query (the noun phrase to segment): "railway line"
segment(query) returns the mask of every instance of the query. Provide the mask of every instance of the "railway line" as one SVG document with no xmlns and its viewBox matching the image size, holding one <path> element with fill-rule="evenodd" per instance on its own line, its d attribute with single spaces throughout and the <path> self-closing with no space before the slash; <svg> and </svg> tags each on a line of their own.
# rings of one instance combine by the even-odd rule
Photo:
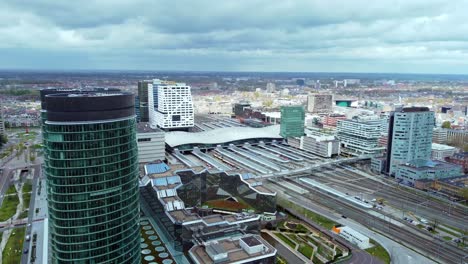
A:
<svg viewBox="0 0 468 264">
<path fill-rule="evenodd" d="M 303 204 L 304 204 L 300 197 L 306 197 L 311 203 L 310 199 L 312 199 L 314 203 L 325 207 L 330 208 L 359 222 L 363 225 L 369 228 L 374 228 L 379 230 L 394 238 L 394 239 L 411 247 L 416 248 L 420 251 L 424 252 L 436 260 L 447 263 L 466 263 L 467 251 L 457 248 L 438 238 L 429 238 L 428 235 L 413 233 L 409 227 L 403 228 L 396 225 L 386 220 L 374 215 L 368 214 L 366 210 L 355 207 L 334 197 L 303 184 L 300 184 L 291 180 L 286 180 L 291 184 L 297 185 L 304 189 L 308 190 L 310 194 L 297 195 L 295 198 Z M 330 199 L 322 199 L 323 195 Z"/>
<path fill-rule="evenodd" d="M 421 195 L 415 194 L 407 190 L 400 188 L 396 185 L 389 186 L 380 182 L 369 179 L 362 176 L 351 171 L 343 171 L 338 169 L 330 172 L 321 172 L 322 176 L 307 175 L 315 179 L 321 179 L 321 183 L 332 184 L 353 191 L 368 193 L 372 190 L 374 196 L 385 199 L 387 203 L 396 208 L 403 210 L 411 210 L 429 219 L 435 219 L 439 221 L 461 229 L 466 228 L 466 222 L 468 218 L 468 212 L 465 207 L 446 204 Z M 347 181 L 342 179 L 347 177 L 351 179 Z M 340 180 L 335 180 L 338 175 Z M 444 212 L 451 213 L 447 216 Z"/>
</svg>

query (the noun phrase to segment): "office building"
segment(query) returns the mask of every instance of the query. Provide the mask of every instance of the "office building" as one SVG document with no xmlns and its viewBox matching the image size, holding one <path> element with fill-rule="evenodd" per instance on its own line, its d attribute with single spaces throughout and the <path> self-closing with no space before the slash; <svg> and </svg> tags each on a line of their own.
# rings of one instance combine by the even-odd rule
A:
<svg viewBox="0 0 468 264">
<path fill-rule="evenodd" d="M 239 103 L 235 103 L 233 108 L 233 112 L 235 117 L 244 117 L 244 113 L 246 108 L 251 108 L 251 104 L 247 102 L 241 102 Z"/>
<path fill-rule="evenodd" d="M 141 182 L 142 205 L 143 211 L 153 218 L 160 227 L 165 235 L 171 242 L 174 250 L 186 253 L 195 245 L 216 239 L 244 235 L 248 233 L 257 233 L 260 228 L 261 214 L 272 216 L 276 216 L 276 194 L 265 187 L 250 174 L 244 174 L 210 173 L 205 170 L 198 173 L 191 169 L 183 170 L 171 167 L 163 163 L 145 165 L 145 175 Z"/>
<path fill-rule="evenodd" d="M 1 104 L 0 105 L 0 135 L 4 135 L 5 133 L 5 124 L 3 114 L 3 108 Z"/>
<path fill-rule="evenodd" d="M 289 145 L 306 151 L 322 157 L 329 158 L 337 156 L 340 154 L 340 142 L 336 139 L 334 135 L 327 134 L 322 132 L 318 129 L 307 127 L 305 130 L 305 136 L 293 138 L 288 138 L 288 143 Z"/>
<path fill-rule="evenodd" d="M 148 84 L 152 84 L 152 80 L 144 80 L 138 82 L 138 92 L 137 94 L 138 104 L 136 104 L 136 108 L 138 109 L 139 113 L 137 111 L 137 120 L 140 122 L 149 122 L 149 118 L 148 97 Z"/>
<path fill-rule="evenodd" d="M 165 154 L 165 132 L 158 128 L 153 128 L 147 123 L 141 122 L 137 124 L 137 135 L 138 155 L 140 163 L 145 162 L 150 162 L 158 160 L 164 161 L 166 159 Z"/>
<path fill-rule="evenodd" d="M 381 119 L 366 120 L 358 119 L 348 119 L 346 120 L 339 120 L 337 124 L 337 137 L 341 143 L 341 152 L 345 154 L 354 156 L 367 155 L 377 156 L 383 153 L 386 148 L 379 145 L 379 140 L 382 134 L 383 120 Z"/>
<path fill-rule="evenodd" d="M 333 111 L 333 96 L 329 94 L 309 94 L 307 98 L 307 111 L 311 113 L 320 114 L 325 114 L 332 113 Z"/>
<path fill-rule="evenodd" d="M 442 144 L 447 144 L 447 129 L 442 128 L 438 127 L 440 128 L 434 128 L 433 130 L 433 134 L 432 141 L 433 143 Z"/>
<path fill-rule="evenodd" d="M 412 160 L 420 159 L 429 160 L 431 156 L 432 136 L 435 121 L 434 116 L 434 112 L 430 111 L 427 107 L 409 107 L 405 108 L 400 108 L 391 113 L 389 121 L 389 127 L 387 151 L 387 159 L 385 173 L 394 176 L 397 165 L 406 163 Z"/>
<path fill-rule="evenodd" d="M 276 87 L 275 83 L 273 83 L 269 82 L 268 84 L 267 82 L 266 88 L 266 92 L 271 93 L 275 92 L 276 88 Z"/>
<path fill-rule="evenodd" d="M 305 117 L 305 112 L 303 106 L 282 106 L 280 110 L 281 112 L 281 116 L 280 135 L 285 138 L 292 137 L 300 137 L 304 135 Z"/>
<path fill-rule="evenodd" d="M 444 161 L 445 159 L 454 155 L 458 150 L 457 148 L 446 145 L 434 143 L 432 143 L 431 152 L 431 159 L 434 160 Z"/>
<path fill-rule="evenodd" d="M 341 114 L 329 114 L 331 115 L 327 115 L 322 119 L 323 128 L 330 129 L 336 129 L 337 123 L 340 120 L 346 120 L 346 116 Z"/>
<path fill-rule="evenodd" d="M 355 86 L 359 86 L 360 84 L 360 79 L 344 79 L 343 82 L 344 87 Z"/>
<path fill-rule="evenodd" d="M 396 171 L 395 175 L 396 179 L 398 179 L 407 184 L 414 184 L 414 182 L 418 180 L 429 179 L 431 180 L 440 179 L 462 175 L 462 168 L 461 166 L 445 162 L 417 159 L 401 164 L 397 165 L 395 171 Z"/>
<path fill-rule="evenodd" d="M 468 129 L 448 129 L 447 132 L 447 144 L 464 150 L 468 149 Z"/>
<path fill-rule="evenodd" d="M 186 130 L 194 126 L 194 111 L 191 91 L 191 87 L 183 83 L 178 83 L 170 81 L 163 81 L 158 79 L 154 79 L 152 84 L 148 84 L 148 95 L 149 115 L 149 119 L 151 126 L 156 127 L 156 126 L 165 130 Z"/>
<path fill-rule="evenodd" d="M 87 92 L 55 93 L 44 95 L 43 108 L 44 165 L 47 184 L 47 195 L 49 215 L 50 253 L 50 263 L 141 263 L 139 217 L 138 166 L 134 96 L 128 93 L 116 92 L 111 93 Z"/>
</svg>

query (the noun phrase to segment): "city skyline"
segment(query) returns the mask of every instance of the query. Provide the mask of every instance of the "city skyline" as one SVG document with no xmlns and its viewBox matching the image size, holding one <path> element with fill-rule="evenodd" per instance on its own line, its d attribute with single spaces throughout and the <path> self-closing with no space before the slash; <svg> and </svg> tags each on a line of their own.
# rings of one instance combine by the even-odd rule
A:
<svg viewBox="0 0 468 264">
<path fill-rule="evenodd" d="M 324 3 L 319 1 L 272 3 L 264 1 L 248 2 L 244 1 L 218 6 L 206 1 L 195 4 L 186 2 L 168 3 L 161 1 L 142 1 L 130 1 L 90 3 L 86 5 L 45 1 L 26 4 L 20 1 L 6 1 L 0 4 L 1 16 L 4 20 L 0 29 L 0 47 L 3 57 L 0 68 L 5 69 L 93 70 L 205 70 L 233 71 L 370 72 L 428 73 L 462 74 L 468 71 L 466 41 L 459 33 L 465 31 L 468 25 L 463 19 L 466 2 L 448 3 L 441 1 L 405 1 L 369 3 L 358 1 L 347 3 L 336 1 Z"/>
</svg>

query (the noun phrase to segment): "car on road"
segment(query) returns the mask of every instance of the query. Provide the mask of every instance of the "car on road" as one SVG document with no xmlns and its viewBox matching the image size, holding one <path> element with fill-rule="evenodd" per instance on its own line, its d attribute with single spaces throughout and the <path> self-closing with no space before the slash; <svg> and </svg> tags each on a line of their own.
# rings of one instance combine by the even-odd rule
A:
<svg viewBox="0 0 468 264">
<path fill-rule="evenodd" d="M 348 217 L 344 215 L 340 216 L 345 219 Z"/>
<path fill-rule="evenodd" d="M 27 235 L 26 237 L 26 241 L 29 241 L 30 239 L 30 235 Z"/>
<path fill-rule="evenodd" d="M 30 251 L 27 249 L 26 248 L 23 252 L 25 253 L 23 254 L 26 254 Z"/>
</svg>

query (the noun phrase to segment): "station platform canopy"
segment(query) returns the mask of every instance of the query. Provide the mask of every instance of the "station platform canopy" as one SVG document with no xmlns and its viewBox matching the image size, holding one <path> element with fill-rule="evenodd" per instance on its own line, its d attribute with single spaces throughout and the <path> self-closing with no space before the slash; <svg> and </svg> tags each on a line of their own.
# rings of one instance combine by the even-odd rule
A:
<svg viewBox="0 0 468 264">
<path fill-rule="evenodd" d="M 228 127 L 193 133 L 180 131 L 169 132 L 165 134 L 165 141 L 168 146 L 173 149 L 177 148 L 182 150 L 196 146 L 203 147 L 221 145 L 232 143 L 250 142 L 253 140 L 264 140 L 283 139 L 279 134 L 280 130 L 280 125 L 273 125 L 259 128 L 247 127 Z"/>
</svg>

